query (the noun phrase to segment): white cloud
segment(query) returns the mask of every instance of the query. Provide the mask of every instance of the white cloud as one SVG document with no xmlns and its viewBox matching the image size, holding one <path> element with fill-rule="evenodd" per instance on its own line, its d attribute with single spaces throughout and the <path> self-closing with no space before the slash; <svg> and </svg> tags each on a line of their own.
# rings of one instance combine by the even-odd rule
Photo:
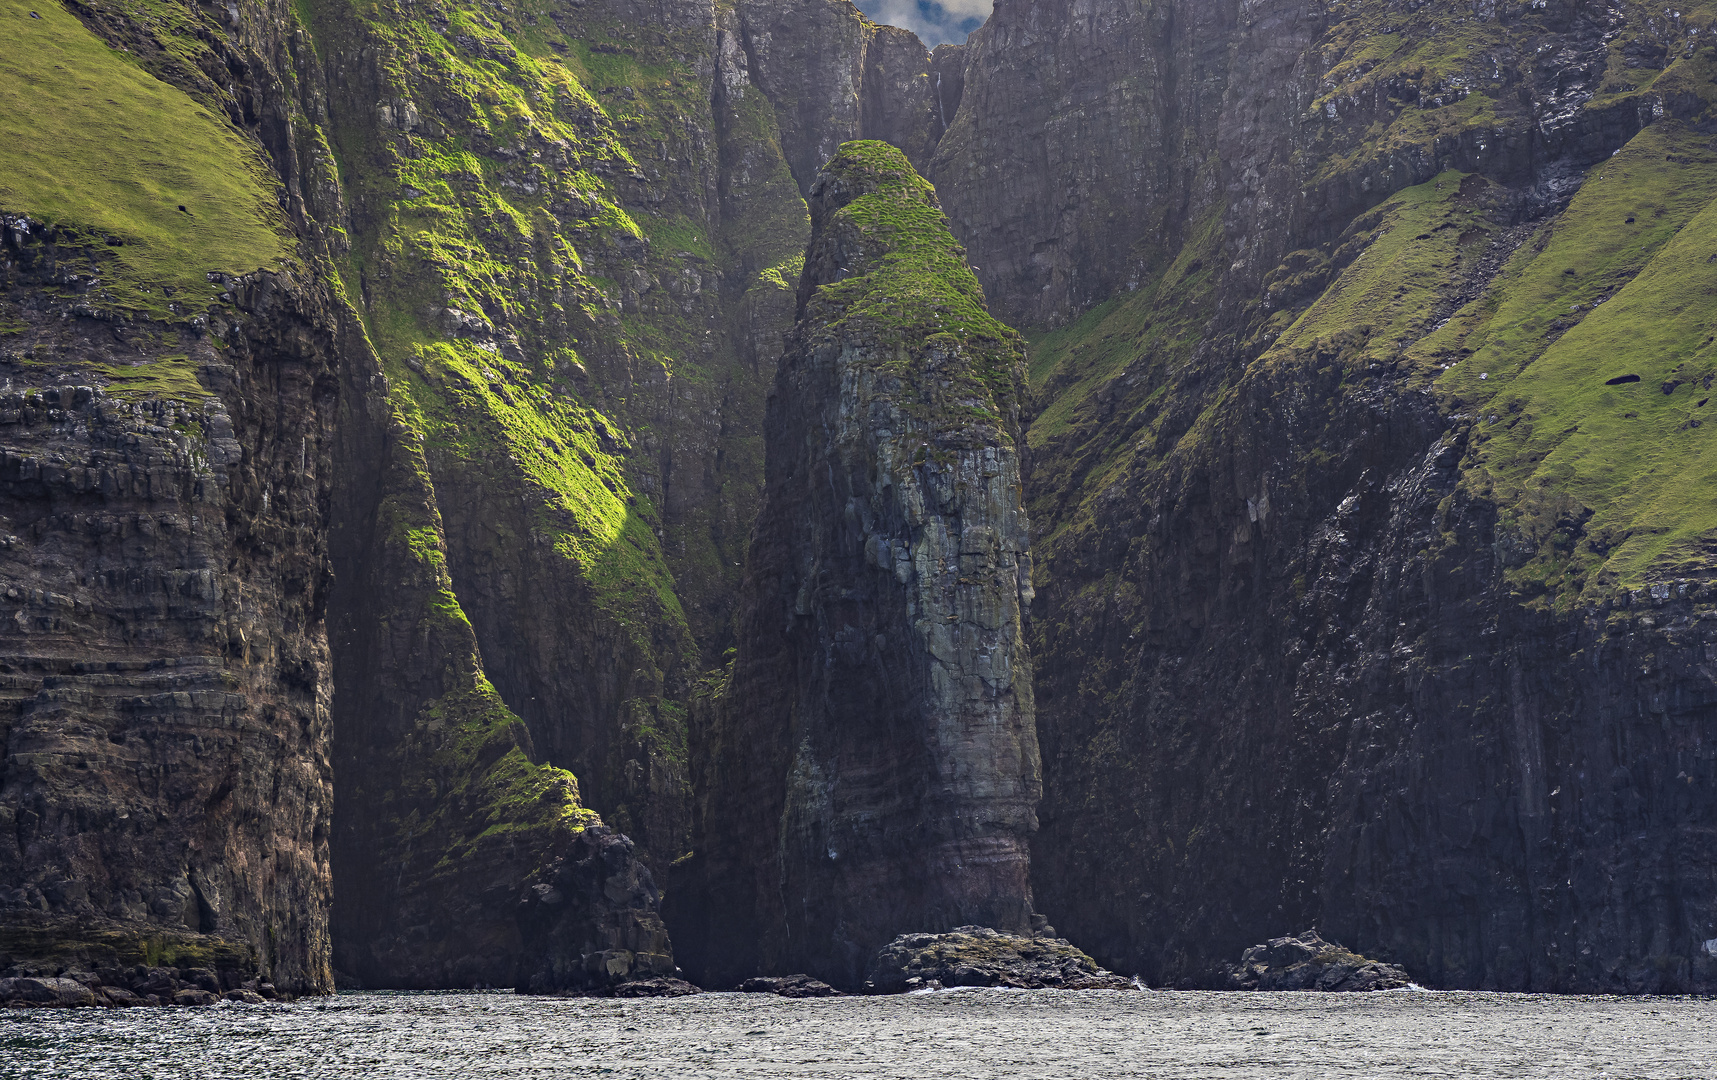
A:
<svg viewBox="0 0 1717 1080">
<path fill-rule="evenodd" d="M 855 0 L 860 8 L 874 21 L 911 30 L 928 46 L 964 42 L 968 33 L 988 17 L 994 0 Z"/>
</svg>

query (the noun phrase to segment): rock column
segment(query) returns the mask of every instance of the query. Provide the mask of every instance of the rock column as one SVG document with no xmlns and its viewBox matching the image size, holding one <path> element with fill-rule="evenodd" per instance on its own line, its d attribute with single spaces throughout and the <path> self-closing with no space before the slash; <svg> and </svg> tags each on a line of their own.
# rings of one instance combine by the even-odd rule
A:
<svg viewBox="0 0 1717 1080">
<path fill-rule="evenodd" d="M 844 144 L 812 188 L 813 235 L 799 292 L 799 320 L 780 365 L 768 412 L 765 503 L 751 544 L 738 654 L 693 756 L 705 760 L 695 856 L 685 871 L 687 925 L 676 937 L 697 943 L 693 974 L 717 986 L 760 971 L 807 971 L 838 985 L 856 984 L 872 954 L 899 933 L 977 924 L 1025 932 L 1031 911 L 1027 848 L 1042 787 L 1023 613 L 1031 598 L 1031 566 L 1015 425 L 1023 354 L 1018 334 L 993 319 L 927 182 L 918 177 L 901 151 L 876 141 Z"/>
</svg>

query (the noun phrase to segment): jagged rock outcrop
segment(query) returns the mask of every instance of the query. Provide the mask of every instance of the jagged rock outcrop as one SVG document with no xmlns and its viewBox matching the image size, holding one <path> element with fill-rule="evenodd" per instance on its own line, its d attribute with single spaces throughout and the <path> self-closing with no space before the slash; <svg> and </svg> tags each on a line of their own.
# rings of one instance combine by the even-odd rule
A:
<svg viewBox="0 0 1717 1080">
<path fill-rule="evenodd" d="M 1006 987 L 1024 989 L 1137 990 L 1133 981 L 1100 968 L 1095 961 L 1064 939 L 1042 934 L 1024 935 L 1001 933 L 986 927 L 964 925 L 944 934 L 903 934 L 882 948 L 866 967 L 865 988 L 868 992 L 891 993 L 958 987 Z"/>
<path fill-rule="evenodd" d="M 690 991 L 673 978 L 676 970 L 666 930 L 657 911 L 661 896 L 649 871 L 635 856 L 633 842 L 602 825 L 588 826 L 532 880 L 519 901 L 521 940 L 514 984 L 519 990 L 536 993 L 607 991 L 628 996 L 673 996 Z"/>
<path fill-rule="evenodd" d="M 694 759 L 703 771 L 693 857 L 679 882 L 694 910 L 679 917 L 682 962 L 700 981 L 722 985 L 759 971 L 802 971 L 841 987 L 856 985 L 873 951 L 906 927 L 940 929 L 973 922 L 1024 931 L 1031 911 L 1025 845 L 1034 825 L 1040 782 L 1022 607 L 1031 597 L 1031 563 L 1019 501 L 1020 459 L 1013 436 L 1021 355 L 1017 335 L 991 318 L 933 197 L 899 150 L 876 142 L 847 143 L 812 188 L 813 236 L 800 286 L 800 319 L 781 363 L 767 421 L 767 488 L 748 563 L 740 647 L 708 732 L 695 732 Z"/>
<path fill-rule="evenodd" d="M 1292 937 L 1279 937 L 1247 949 L 1228 977 L 1233 989 L 1270 991 L 1311 990 L 1330 992 L 1358 992 L 1404 988 L 1412 983 L 1407 973 L 1397 966 L 1369 959 L 1326 941 L 1313 929 Z"/>
</svg>

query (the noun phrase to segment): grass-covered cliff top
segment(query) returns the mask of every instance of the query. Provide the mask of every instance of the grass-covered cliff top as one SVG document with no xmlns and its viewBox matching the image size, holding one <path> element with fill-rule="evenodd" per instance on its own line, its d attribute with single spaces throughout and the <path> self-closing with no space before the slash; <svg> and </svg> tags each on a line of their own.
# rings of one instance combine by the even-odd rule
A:
<svg viewBox="0 0 1717 1080">
<path fill-rule="evenodd" d="M 1015 381 L 1024 368 L 1021 335 L 989 314 L 983 292 L 949 226 L 931 184 L 918 175 L 900 149 L 876 140 L 845 143 L 825 167 L 813 195 L 813 238 L 800 291 L 803 318 L 823 321 L 821 333 L 907 346 L 907 353 L 939 352 L 966 357 L 970 361 L 964 374 L 940 365 L 937 375 L 954 380 L 952 401 L 968 393 L 979 412 L 1005 411 L 1016 392 Z"/>
<path fill-rule="evenodd" d="M 866 140 L 845 143 L 825 167 L 821 208 L 826 219 L 816 223 L 820 235 L 843 233 L 860 239 L 860 251 L 845 252 L 852 265 L 812 268 L 813 273 L 834 271 L 829 281 L 818 282 L 820 302 L 844 309 L 843 321 L 860 319 L 910 340 L 945 334 L 963 338 L 1013 342 L 1018 333 L 989 314 L 982 289 L 951 231 L 931 184 L 917 174 L 902 151 L 884 142 Z"/>
<path fill-rule="evenodd" d="M 258 152 L 238 133 L 183 92 L 150 76 L 132 58 L 103 42 L 58 3 L 0 0 L 0 208 L 88 236 L 99 257 L 94 306 L 168 318 L 170 300 L 183 310 L 201 310 L 221 290 L 206 280 L 210 271 L 244 273 L 291 255 L 291 243 Z"/>
</svg>

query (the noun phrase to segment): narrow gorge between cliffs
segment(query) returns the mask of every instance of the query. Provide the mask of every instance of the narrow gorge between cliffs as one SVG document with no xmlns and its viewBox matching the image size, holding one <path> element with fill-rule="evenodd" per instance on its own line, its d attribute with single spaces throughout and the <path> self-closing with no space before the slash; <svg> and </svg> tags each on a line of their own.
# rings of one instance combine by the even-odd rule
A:
<svg viewBox="0 0 1717 1080">
<path fill-rule="evenodd" d="M 752 987 L 796 994 L 983 987 L 1430 990 L 1587 994 L 1717 993 L 1717 442 L 1717 59 L 1717 3 L 1666 10 L 1626 0 L 1002 0 L 962 44 L 936 45 L 829 0 L 0 0 L 0 1001 L 40 1004 L 256 1003 L 357 990 L 639 996 Z"/>
</svg>

